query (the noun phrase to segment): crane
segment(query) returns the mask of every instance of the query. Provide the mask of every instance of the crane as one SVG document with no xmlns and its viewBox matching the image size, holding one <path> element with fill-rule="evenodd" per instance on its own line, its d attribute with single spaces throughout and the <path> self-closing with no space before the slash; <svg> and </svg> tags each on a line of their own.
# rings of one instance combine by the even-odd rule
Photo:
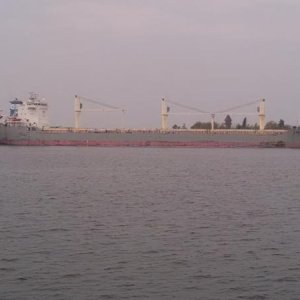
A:
<svg viewBox="0 0 300 300">
<path fill-rule="evenodd" d="M 161 114 L 162 118 L 162 129 L 164 130 L 168 129 L 168 116 L 171 115 L 210 115 L 211 119 L 211 130 L 215 130 L 214 129 L 215 118 L 216 114 L 226 114 L 231 113 L 236 110 L 242 108 L 255 104 L 259 103 L 258 111 L 259 121 L 259 127 L 262 131 L 265 127 L 265 99 L 256 100 L 243 104 L 232 107 L 225 110 L 218 111 L 214 112 L 210 112 L 206 111 L 187 105 L 182 104 L 178 102 L 170 100 L 166 100 L 165 98 L 162 98 Z M 168 105 L 169 103 L 179 107 L 184 108 L 189 110 L 189 112 L 170 112 L 170 108 Z M 252 113 L 234 113 L 237 114 L 243 114 L 241 115 L 254 114 Z"/>
<path fill-rule="evenodd" d="M 76 95 L 75 96 L 74 106 L 75 120 L 75 128 L 78 129 L 80 128 L 80 121 L 81 113 L 84 112 L 113 112 L 118 111 L 125 112 L 125 109 L 107 104 L 106 104 L 102 102 L 87 98 L 82 96 Z M 82 101 L 84 101 L 92 103 L 99 106 L 101 108 L 91 108 L 83 109 L 83 106 Z"/>
</svg>

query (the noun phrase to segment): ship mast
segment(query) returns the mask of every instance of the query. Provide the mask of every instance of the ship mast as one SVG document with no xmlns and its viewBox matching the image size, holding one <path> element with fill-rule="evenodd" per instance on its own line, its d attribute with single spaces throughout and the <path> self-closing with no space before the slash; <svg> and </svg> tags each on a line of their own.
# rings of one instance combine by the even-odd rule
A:
<svg viewBox="0 0 300 300">
<path fill-rule="evenodd" d="M 76 95 L 75 96 L 74 106 L 75 120 L 75 127 L 77 130 L 80 126 L 80 118 L 82 105 L 80 101 L 80 97 Z"/>
<path fill-rule="evenodd" d="M 260 104 L 258 108 L 259 116 L 258 114 L 259 118 L 259 128 L 260 130 L 264 130 L 265 128 L 265 99 L 262 99 L 260 102 Z"/>
<path fill-rule="evenodd" d="M 162 98 L 161 105 L 161 118 L 162 126 L 162 130 L 167 130 L 168 128 L 168 122 L 169 112 L 169 108 L 166 101 L 165 102 L 165 98 Z"/>
</svg>

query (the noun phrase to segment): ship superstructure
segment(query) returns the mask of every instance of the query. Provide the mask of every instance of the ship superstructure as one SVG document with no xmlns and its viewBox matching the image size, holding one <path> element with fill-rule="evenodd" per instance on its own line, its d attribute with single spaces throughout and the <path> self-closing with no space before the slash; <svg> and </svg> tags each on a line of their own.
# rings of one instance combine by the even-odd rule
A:
<svg viewBox="0 0 300 300">
<path fill-rule="evenodd" d="M 28 99 L 24 101 L 16 98 L 10 102 L 10 112 L 9 117 L 6 118 L 6 124 L 9 126 L 26 126 L 30 128 L 46 128 L 49 126 L 48 119 L 48 105 L 45 99 L 41 99 L 38 95 L 34 93 L 30 93 L 30 95 Z"/>
</svg>

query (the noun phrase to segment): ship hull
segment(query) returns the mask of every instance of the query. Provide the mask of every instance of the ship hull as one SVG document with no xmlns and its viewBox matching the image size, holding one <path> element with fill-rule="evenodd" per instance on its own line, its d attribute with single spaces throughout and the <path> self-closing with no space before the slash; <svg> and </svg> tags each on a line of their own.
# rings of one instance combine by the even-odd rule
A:
<svg viewBox="0 0 300 300">
<path fill-rule="evenodd" d="M 0 145 L 7 145 L 32 146 L 87 146 L 110 147 L 180 147 L 203 148 L 296 148 L 300 148 L 300 132 L 296 130 L 273 130 L 268 131 L 242 130 L 171 130 L 167 131 L 155 130 L 92 130 L 88 129 L 82 130 L 77 130 L 70 128 L 52 128 L 45 130 L 36 129 L 35 130 L 24 127 L 16 127 L 0 126 Z"/>
</svg>

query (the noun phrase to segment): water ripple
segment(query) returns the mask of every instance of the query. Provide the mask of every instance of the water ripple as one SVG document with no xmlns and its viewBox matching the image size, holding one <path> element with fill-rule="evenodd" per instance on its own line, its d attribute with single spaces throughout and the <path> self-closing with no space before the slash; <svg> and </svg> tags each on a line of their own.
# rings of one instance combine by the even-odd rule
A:
<svg viewBox="0 0 300 300">
<path fill-rule="evenodd" d="M 300 189 L 300 152 L 296 151 L 264 149 L 137 149 L 30 147 L 0 147 L 1 166 L 0 237 L 0 299 L 8 300 L 55 299 L 198 299 L 213 300 L 226 299 L 271 300 L 299 299 L 300 245 L 299 235 Z"/>
</svg>

